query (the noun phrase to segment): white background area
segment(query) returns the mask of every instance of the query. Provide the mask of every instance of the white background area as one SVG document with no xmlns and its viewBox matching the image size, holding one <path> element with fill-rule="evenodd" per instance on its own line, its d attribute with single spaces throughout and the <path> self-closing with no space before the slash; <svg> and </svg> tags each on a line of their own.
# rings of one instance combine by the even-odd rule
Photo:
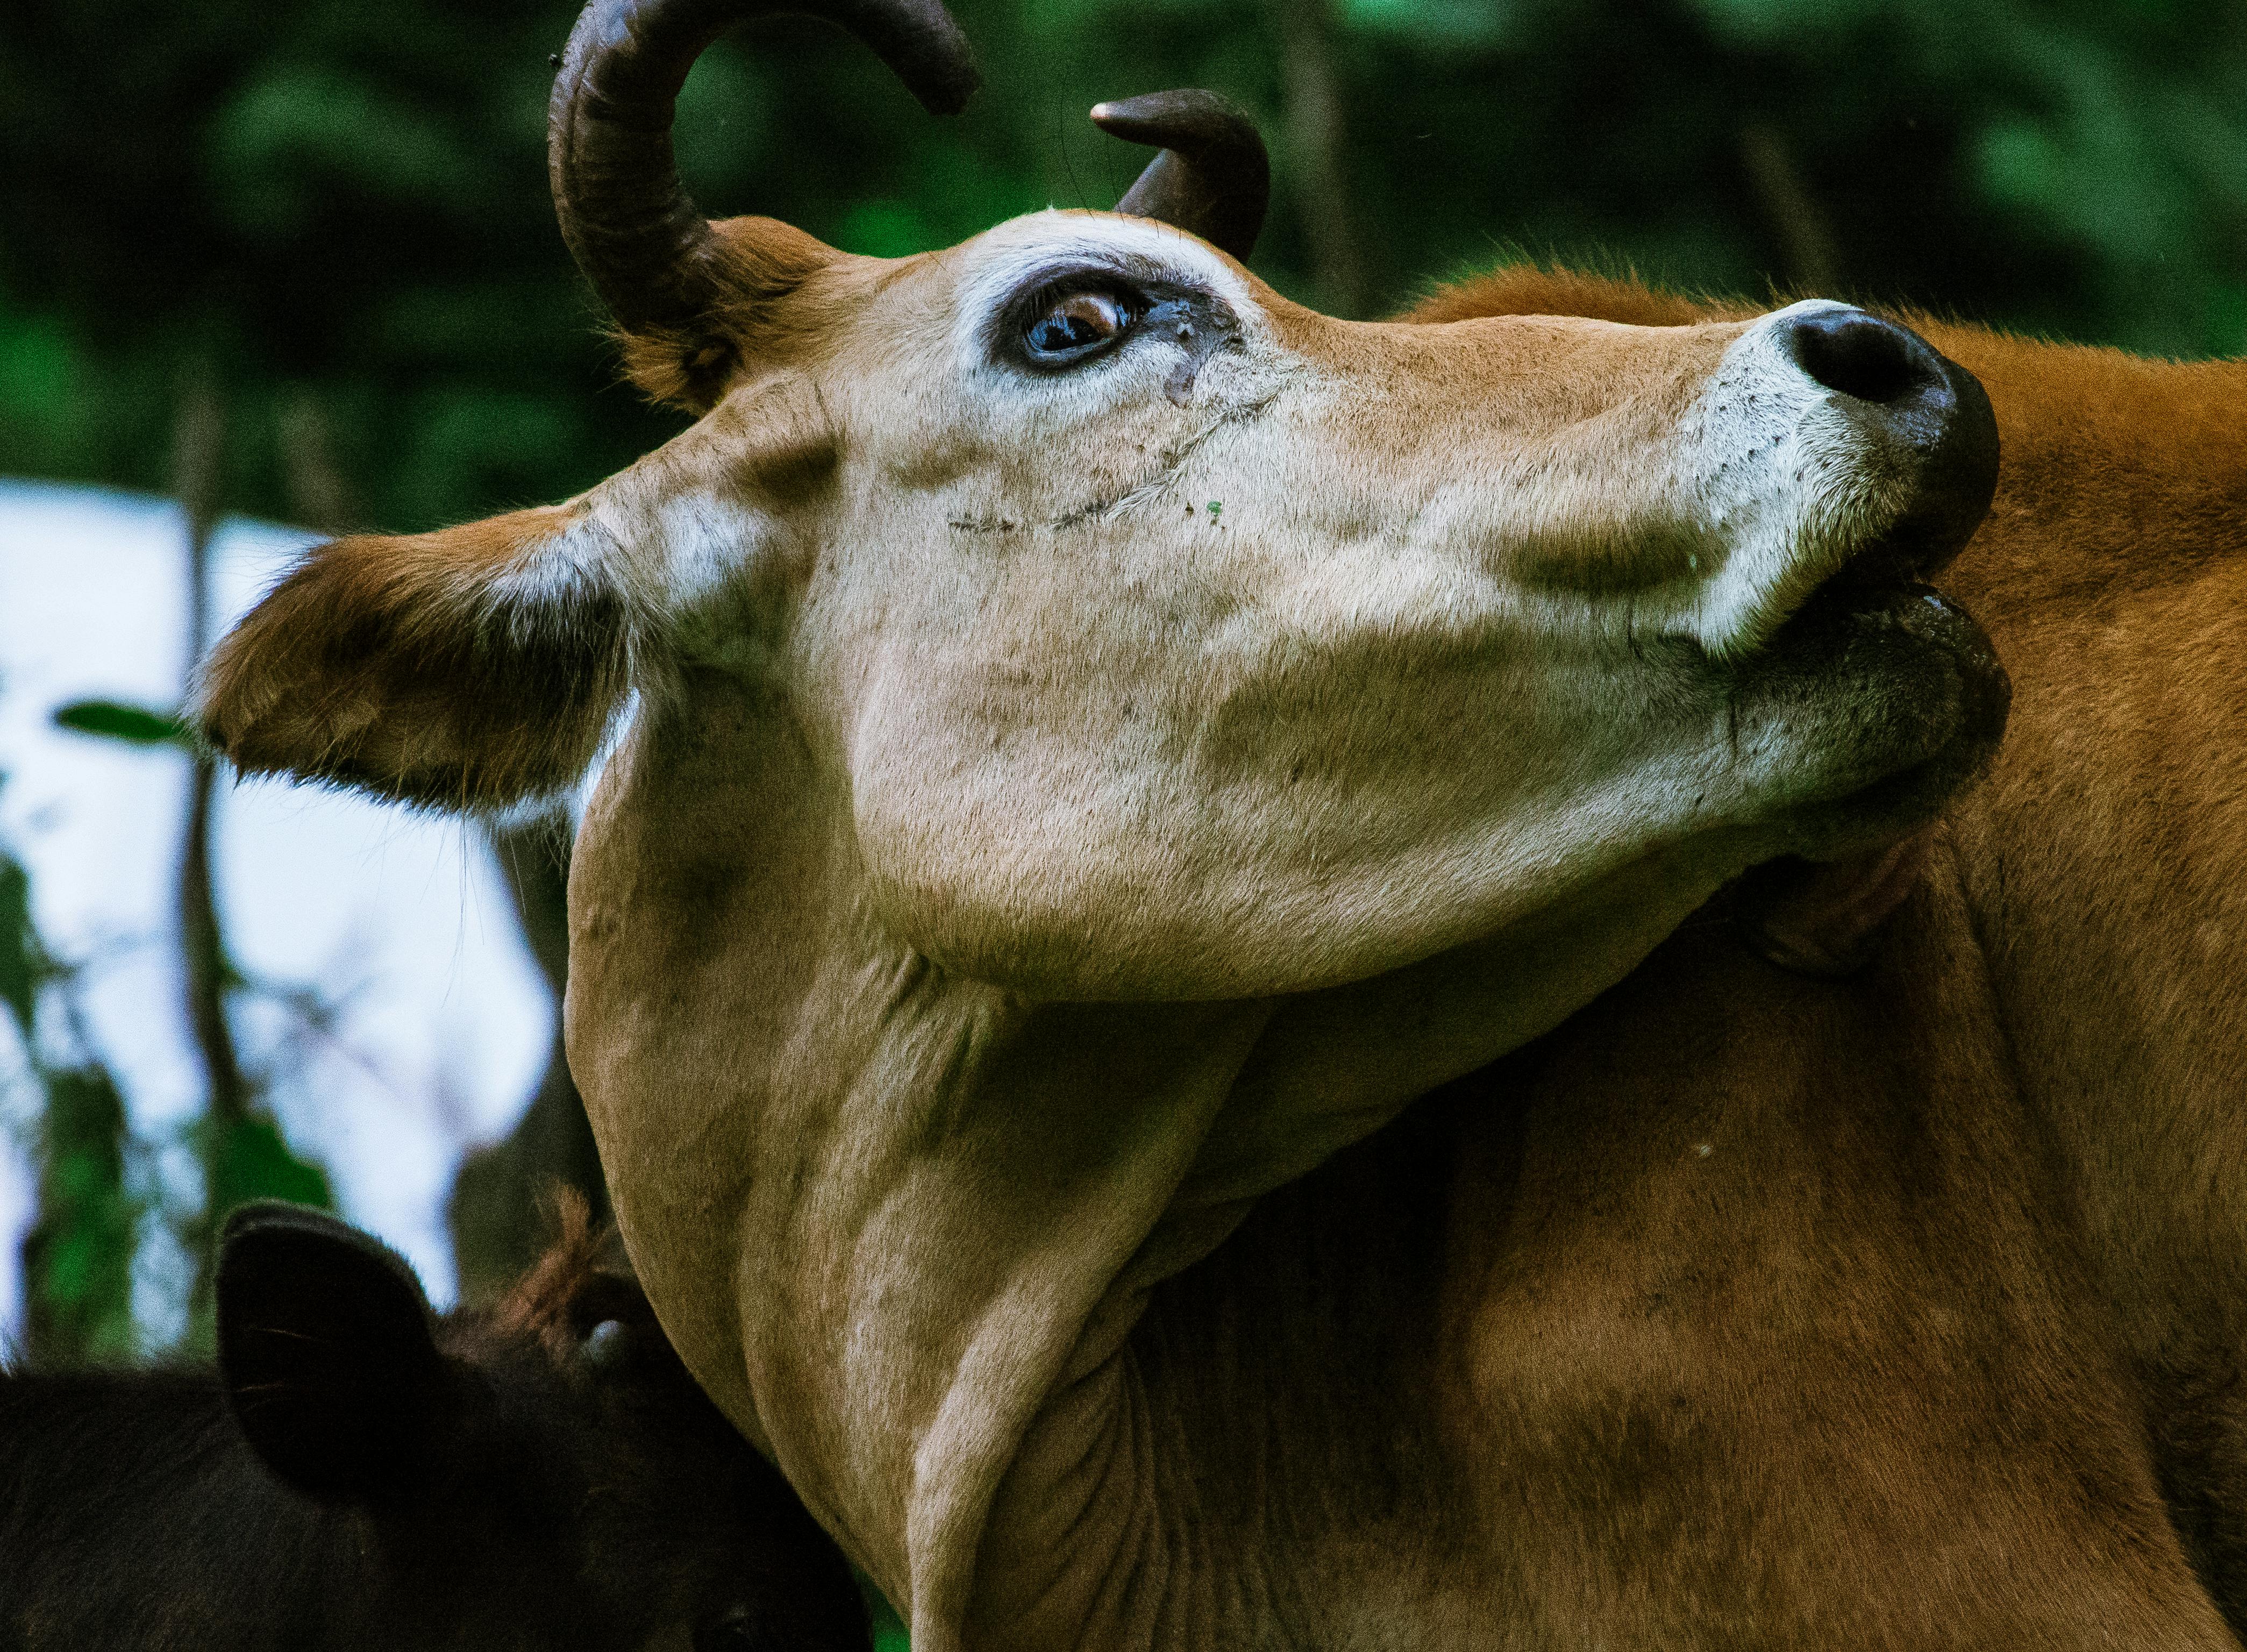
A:
<svg viewBox="0 0 2247 1652">
<path fill-rule="evenodd" d="M 331 792 L 264 782 L 224 786 L 216 806 L 215 874 L 222 923 L 234 958 L 253 980 L 311 990 L 337 1013 L 324 1034 L 263 1003 L 238 1007 L 234 1022 L 247 1068 L 271 1082 L 267 1096 L 294 1148 L 325 1166 L 344 1214 L 400 1248 L 442 1302 L 454 1278 L 441 1205 L 464 1150 L 504 1133 L 529 1100 L 546 1059 L 555 1008 L 521 938 L 504 884 L 475 829 Z M 171 502 L 95 489 L 0 482 L 0 837 L 30 870 L 36 926 L 51 949 L 79 969 L 79 996 L 95 1049 L 121 1082 L 135 1130 L 153 1143 L 173 1143 L 202 1103 L 201 1079 L 186 1022 L 174 906 L 188 763 L 171 748 L 136 748 L 56 728 L 53 709 L 77 698 L 118 699 L 167 709 L 179 704 L 188 668 L 184 516 Z M 33 1212 L 24 1130 L 32 1116 L 11 1022 L 0 1021 L 0 1346 L 19 1312 L 18 1246 Z M 311 536 L 232 520 L 215 543 L 214 593 L 222 628 L 247 609 Z"/>
</svg>

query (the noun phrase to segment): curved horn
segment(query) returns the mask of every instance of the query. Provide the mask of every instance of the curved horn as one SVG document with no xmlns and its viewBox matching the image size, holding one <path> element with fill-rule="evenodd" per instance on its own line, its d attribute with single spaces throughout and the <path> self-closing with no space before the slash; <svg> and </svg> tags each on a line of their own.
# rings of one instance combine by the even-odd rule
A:
<svg viewBox="0 0 2247 1652">
<path fill-rule="evenodd" d="M 838 24 L 872 49 L 932 113 L 952 113 L 962 107 L 980 81 L 968 44 L 939 0 L 591 0 L 571 33 L 549 105 L 549 174 L 561 229 L 574 257 L 619 324 L 629 331 L 688 329 L 715 304 L 754 290 L 759 271 L 743 269 L 740 251 L 722 245 L 677 176 L 671 135 L 676 96 L 697 58 L 727 28 L 751 18 L 790 13 L 818 17 Z"/>
<path fill-rule="evenodd" d="M 1204 89 L 1178 89 L 1099 104 L 1089 115 L 1103 130 L 1129 141 L 1164 148 L 1113 209 L 1120 214 L 1149 217 L 1194 233 L 1244 263 L 1249 257 L 1262 225 L 1269 198 L 1269 161 L 1261 137 L 1248 113 L 1225 98 Z"/>
</svg>

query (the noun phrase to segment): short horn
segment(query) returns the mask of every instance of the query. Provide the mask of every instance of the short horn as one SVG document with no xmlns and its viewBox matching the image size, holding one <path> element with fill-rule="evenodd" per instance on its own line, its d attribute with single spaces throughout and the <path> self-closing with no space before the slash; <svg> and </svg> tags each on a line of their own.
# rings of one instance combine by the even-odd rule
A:
<svg viewBox="0 0 2247 1652">
<path fill-rule="evenodd" d="M 1254 123 L 1244 110 L 1215 92 L 1180 88 L 1095 106 L 1089 118 L 1103 130 L 1125 140 L 1164 148 L 1113 209 L 1119 213 L 1154 219 L 1194 233 L 1244 263 L 1251 255 L 1268 207 L 1270 171 L 1267 151 Z"/>
<path fill-rule="evenodd" d="M 629 331 L 690 331 L 715 305 L 768 285 L 780 274 L 744 268 L 741 255 L 721 242 L 678 178 L 671 135 L 676 96 L 698 57 L 727 29 L 754 17 L 808 14 L 837 24 L 874 51 L 932 113 L 952 113 L 962 107 L 980 82 L 968 44 L 939 0 L 591 0 L 571 33 L 549 105 L 550 179 L 562 232 L 575 259 L 618 324 Z"/>
</svg>

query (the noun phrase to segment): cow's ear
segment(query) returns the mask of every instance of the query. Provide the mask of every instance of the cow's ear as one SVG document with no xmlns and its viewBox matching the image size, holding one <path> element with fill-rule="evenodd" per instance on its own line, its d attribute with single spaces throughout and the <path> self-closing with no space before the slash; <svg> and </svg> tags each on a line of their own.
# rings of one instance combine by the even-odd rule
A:
<svg viewBox="0 0 2247 1652">
<path fill-rule="evenodd" d="M 283 1482 L 324 1500 L 381 1504 L 410 1496 L 426 1478 L 443 1445 L 450 1384 L 447 1362 L 433 1340 L 433 1313 L 416 1276 L 404 1260 L 379 1242 L 326 1214 L 297 1206 L 264 1203 L 238 1209 L 226 1223 L 215 1286 L 219 1365 L 229 1408 L 244 1437 L 262 1460 Z"/>
<path fill-rule="evenodd" d="M 350 536 L 315 548 L 219 645 L 205 666 L 197 700 L 203 735 L 242 770 L 327 780 L 436 808 L 502 807 L 571 785 L 591 762 L 627 688 L 631 607 L 609 543 L 590 511 L 564 506 L 531 509 L 419 536 Z"/>
</svg>

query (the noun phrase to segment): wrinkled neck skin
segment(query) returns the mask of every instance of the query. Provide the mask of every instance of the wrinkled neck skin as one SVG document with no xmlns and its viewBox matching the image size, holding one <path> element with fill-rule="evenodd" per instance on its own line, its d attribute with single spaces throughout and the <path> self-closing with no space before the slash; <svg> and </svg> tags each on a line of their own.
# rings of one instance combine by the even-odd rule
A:
<svg viewBox="0 0 2247 1652">
<path fill-rule="evenodd" d="M 1416 1096 L 1533 1037 L 1623 973 L 1753 850 L 1749 834 L 1718 834 L 1620 864 L 1582 895 L 1472 945 L 1364 983 L 1287 998 L 1183 1003 L 1043 1003 L 945 971 L 888 935 L 867 901 L 864 877 L 784 706 L 718 674 L 689 675 L 674 708 L 647 707 L 608 768 L 581 832 L 571 877 L 570 1055 L 601 1144 L 621 1227 L 674 1343 L 714 1399 L 777 1461 L 816 1513 L 912 1616 L 917 1647 L 953 1647 L 971 1617 L 1033 1628 L 1042 1606 L 1069 1629 L 1074 1602 L 1038 1600 L 1054 1533 L 1105 1492 L 1077 1474 L 1047 1427 L 1037 1465 L 1009 1487 L 1011 1533 L 991 1530 L 994 1498 L 1045 1412 L 1069 1440 L 1097 1441 L 1103 1419 L 1085 1401 L 1115 1393 L 1120 1347 L 1153 1285 L 1207 1253 L 1263 1193 L 1378 1127 Z"/>
</svg>

